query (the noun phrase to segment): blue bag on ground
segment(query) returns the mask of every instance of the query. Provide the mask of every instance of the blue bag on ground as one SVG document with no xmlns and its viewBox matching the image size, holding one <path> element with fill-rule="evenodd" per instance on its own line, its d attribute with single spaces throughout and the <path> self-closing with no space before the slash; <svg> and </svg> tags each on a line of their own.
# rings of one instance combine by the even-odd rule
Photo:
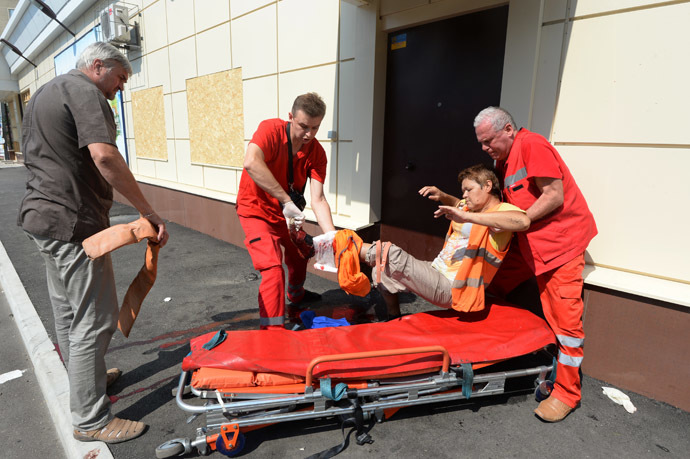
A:
<svg viewBox="0 0 690 459">
<path fill-rule="evenodd" d="M 308 311 L 304 311 L 299 315 L 305 328 L 310 329 L 345 326 L 349 326 L 351 324 L 345 318 L 335 319 L 323 316 L 316 316 L 314 311 L 306 310 Z"/>
</svg>

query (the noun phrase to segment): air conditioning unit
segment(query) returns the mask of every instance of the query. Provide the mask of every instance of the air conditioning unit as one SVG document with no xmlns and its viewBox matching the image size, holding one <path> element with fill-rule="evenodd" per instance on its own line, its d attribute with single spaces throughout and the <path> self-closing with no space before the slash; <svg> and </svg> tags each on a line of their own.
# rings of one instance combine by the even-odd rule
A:
<svg viewBox="0 0 690 459">
<path fill-rule="evenodd" d="M 129 12 L 126 6 L 115 4 L 111 4 L 100 13 L 101 32 L 104 40 L 108 42 L 126 42 L 130 41 L 130 36 L 129 31 L 130 27 L 129 22 Z"/>
</svg>

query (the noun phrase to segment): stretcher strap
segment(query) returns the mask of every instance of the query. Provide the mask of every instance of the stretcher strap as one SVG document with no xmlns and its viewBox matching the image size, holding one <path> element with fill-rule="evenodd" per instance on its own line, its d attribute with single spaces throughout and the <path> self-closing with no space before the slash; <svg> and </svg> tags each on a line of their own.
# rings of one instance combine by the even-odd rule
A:
<svg viewBox="0 0 690 459">
<path fill-rule="evenodd" d="M 325 397 L 331 400 L 336 401 L 341 400 L 344 395 L 346 395 L 348 387 L 346 383 L 339 383 L 335 386 L 335 390 L 332 390 L 331 381 L 330 377 L 324 379 L 320 379 L 320 386 L 321 394 Z"/>
<path fill-rule="evenodd" d="M 557 371 L 557 358 L 558 357 L 554 356 L 552 362 L 552 370 L 550 374 L 548 379 L 554 382 L 556 381 Z"/>
<path fill-rule="evenodd" d="M 467 399 L 470 399 L 472 393 L 472 389 L 474 373 L 471 364 L 467 363 L 461 364 L 463 378 L 462 389 L 463 396 Z"/>
<path fill-rule="evenodd" d="M 211 339 L 202 346 L 204 349 L 209 350 L 213 349 L 225 340 L 227 336 L 227 333 L 223 330 L 219 330 Z"/>
</svg>

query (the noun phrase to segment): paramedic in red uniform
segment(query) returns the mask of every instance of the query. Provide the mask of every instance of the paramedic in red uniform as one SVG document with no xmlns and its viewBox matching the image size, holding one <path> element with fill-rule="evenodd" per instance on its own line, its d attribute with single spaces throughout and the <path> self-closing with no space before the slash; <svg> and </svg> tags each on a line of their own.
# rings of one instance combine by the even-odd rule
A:
<svg viewBox="0 0 690 459">
<path fill-rule="evenodd" d="M 583 304 L 582 299 L 584 252 L 590 241 L 597 233 L 595 222 L 584 198 L 567 167 L 557 151 L 544 137 L 523 128 L 518 131 L 511 115 L 500 107 L 490 107 L 481 111 L 475 118 L 474 125 L 477 138 L 485 152 L 495 159 L 497 174 L 502 183 L 504 200 L 526 211 L 533 224 L 527 231 L 515 233 L 516 239 L 491 285 L 490 292 L 503 297 L 525 280 L 536 274 L 544 316 L 556 335 L 559 349 L 556 381 L 553 393 L 535 409 L 535 414 L 548 423 L 561 421 L 577 406 L 581 398 L 580 366 L 583 359 L 584 332 L 582 324 Z"/>
<path fill-rule="evenodd" d="M 303 286 L 306 276 L 307 261 L 300 256 L 290 238 L 288 225 L 291 219 L 298 228 L 304 221 L 305 215 L 290 197 L 288 182 L 288 158 L 292 154 L 293 170 L 293 189 L 302 194 L 309 177 L 310 183 L 311 207 L 323 232 L 335 231 L 330 207 L 324 195 L 323 185 L 326 177 L 327 161 L 324 149 L 315 137 L 325 114 L 326 107 L 321 97 L 314 93 L 307 93 L 296 98 L 287 120 L 271 119 L 261 122 L 247 149 L 237 199 L 237 213 L 246 237 L 245 242 L 254 266 L 261 274 L 262 278 L 259 290 L 260 327 L 264 329 L 284 327 L 285 299 L 285 279 L 282 263 L 282 246 L 288 271 L 288 300 L 295 305 L 320 299 L 319 294 L 305 290 Z"/>
</svg>

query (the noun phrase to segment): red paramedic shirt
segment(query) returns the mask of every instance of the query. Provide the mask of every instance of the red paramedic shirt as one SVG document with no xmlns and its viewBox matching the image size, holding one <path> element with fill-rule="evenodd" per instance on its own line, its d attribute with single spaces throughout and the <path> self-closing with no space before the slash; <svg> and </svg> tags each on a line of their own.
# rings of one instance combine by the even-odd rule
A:
<svg viewBox="0 0 690 459">
<path fill-rule="evenodd" d="M 288 190 L 287 178 L 288 162 L 288 140 L 286 130 L 287 121 L 279 119 L 271 119 L 261 122 L 251 141 L 261 149 L 264 155 L 264 161 L 275 178 L 284 190 Z M 279 201 L 259 187 L 249 175 L 246 170 L 242 171 L 236 206 L 237 214 L 242 217 L 260 218 L 270 223 L 284 222 L 284 218 Z M 327 158 L 324 150 L 318 140 L 314 139 L 297 152 L 293 151 L 293 168 L 294 188 L 302 191 L 308 177 L 324 184 L 327 170 Z"/>
<path fill-rule="evenodd" d="M 536 177 L 560 179 L 563 183 L 564 200 L 562 205 L 543 218 L 533 222 L 528 231 L 516 233 L 521 254 L 536 275 L 555 269 L 583 253 L 591 240 L 597 233 L 595 221 L 580 190 L 566 165 L 554 147 L 542 136 L 522 128 L 516 136 L 507 159 L 496 163 L 497 171 L 503 182 L 504 200 L 526 211 L 537 199 L 541 193 L 535 182 Z"/>
</svg>

